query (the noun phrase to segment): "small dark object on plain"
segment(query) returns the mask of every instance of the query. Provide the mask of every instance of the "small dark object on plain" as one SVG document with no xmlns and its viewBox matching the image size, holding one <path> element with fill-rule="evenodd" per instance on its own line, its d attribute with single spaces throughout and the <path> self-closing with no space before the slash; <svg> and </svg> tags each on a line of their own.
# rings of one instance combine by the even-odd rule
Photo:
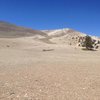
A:
<svg viewBox="0 0 100 100">
<path fill-rule="evenodd" d="M 53 51 L 55 49 L 43 49 L 43 51 Z"/>
<path fill-rule="evenodd" d="M 6 47 L 10 47 L 8 44 Z"/>
</svg>

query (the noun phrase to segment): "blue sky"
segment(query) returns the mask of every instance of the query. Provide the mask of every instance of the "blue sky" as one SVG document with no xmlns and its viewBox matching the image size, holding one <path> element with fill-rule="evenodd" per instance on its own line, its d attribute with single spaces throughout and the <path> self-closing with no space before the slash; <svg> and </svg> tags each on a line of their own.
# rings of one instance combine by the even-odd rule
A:
<svg viewBox="0 0 100 100">
<path fill-rule="evenodd" d="M 17 25 L 28 27 L 35 29 L 40 29 L 38 30 L 45 29 L 53 29 L 66 28 L 70 28 L 86 33 L 93 35 L 95 35 L 100 36 L 100 0 L 0 0 L 0 20 L 1 20 L 13 23 Z"/>
</svg>

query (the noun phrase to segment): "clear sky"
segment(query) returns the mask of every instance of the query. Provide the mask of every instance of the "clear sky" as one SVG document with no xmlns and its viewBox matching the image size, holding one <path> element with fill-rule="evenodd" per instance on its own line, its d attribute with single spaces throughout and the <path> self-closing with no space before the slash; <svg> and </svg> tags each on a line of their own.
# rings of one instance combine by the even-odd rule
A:
<svg viewBox="0 0 100 100">
<path fill-rule="evenodd" d="M 28 27 L 35 29 L 40 29 L 38 30 L 45 29 L 53 29 L 66 28 L 70 28 L 86 33 L 93 35 L 95 35 L 100 36 L 100 0 L 0 0 L 0 20 L 1 20 L 13 23 L 17 25 Z"/>
</svg>

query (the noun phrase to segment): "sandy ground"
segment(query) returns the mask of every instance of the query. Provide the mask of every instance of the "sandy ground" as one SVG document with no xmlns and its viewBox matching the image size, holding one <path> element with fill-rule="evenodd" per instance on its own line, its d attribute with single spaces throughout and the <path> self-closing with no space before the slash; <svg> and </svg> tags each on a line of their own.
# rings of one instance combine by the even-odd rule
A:
<svg viewBox="0 0 100 100">
<path fill-rule="evenodd" d="M 84 51 L 79 48 L 72 46 L 62 45 L 52 44 L 48 44 L 36 41 L 31 37 L 32 38 L 28 38 L 8 39 L 0 39 L 0 100 L 100 100 L 100 50 L 96 51 Z M 43 51 L 43 49 L 47 50 L 48 49 L 54 49 L 51 51 Z"/>
</svg>

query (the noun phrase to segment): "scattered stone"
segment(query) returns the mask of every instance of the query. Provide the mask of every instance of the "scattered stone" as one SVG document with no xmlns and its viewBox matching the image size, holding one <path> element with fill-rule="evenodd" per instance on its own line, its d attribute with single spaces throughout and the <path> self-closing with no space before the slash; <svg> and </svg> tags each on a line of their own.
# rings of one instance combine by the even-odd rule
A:
<svg viewBox="0 0 100 100">
<path fill-rule="evenodd" d="M 8 45 L 6 45 L 6 47 L 11 47 Z"/>
<path fill-rule="evenodd" d="M 14 95 L 16 93 L 12 92 L 11 91 L 10 95 Z"/>
<path fill-rule="evenodd" d="M 72 45 L 72 43 L 68 44 L 71 45 Z"/>
</svg>

